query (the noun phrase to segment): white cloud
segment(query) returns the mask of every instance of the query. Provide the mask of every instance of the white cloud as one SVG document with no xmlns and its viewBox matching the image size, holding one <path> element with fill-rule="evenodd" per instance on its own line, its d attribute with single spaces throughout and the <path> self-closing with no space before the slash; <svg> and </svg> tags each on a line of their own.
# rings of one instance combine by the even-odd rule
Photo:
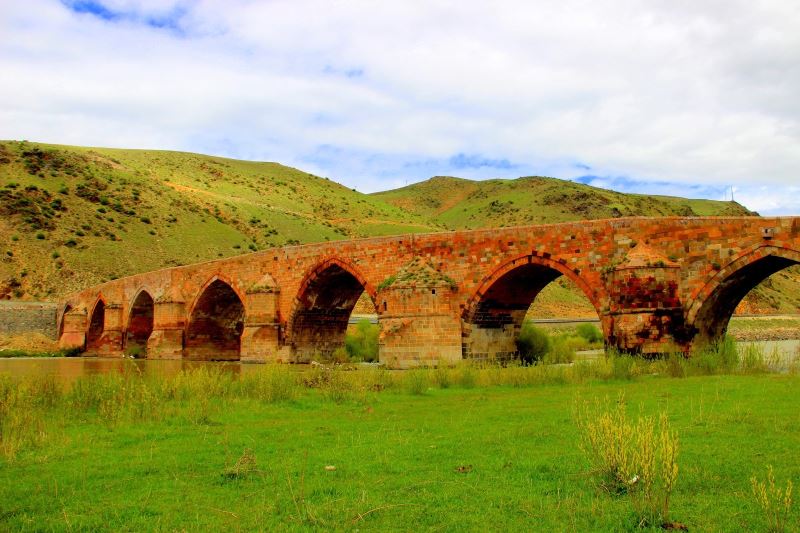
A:
<svg viewBox="0 0 800 533">
<path fill-rule="evenodd" d="M 0 87 L 0 137 L 95 145 L 182 149 L 290 163 L 365 190 L 378 190 L 443 172 L 476 178 L 540 173 L 569 179 L 585 174 L 704 186 L 713 191 L 732 184 L 748 190 L 768 186 L 767 192 L 742 198 L 750 208 L 777 213 L 800 213 L 795 201 L 800 155 L 800 6 L 795 2 L 634 2 L 609 0 L 476 3 L 460 2 L 197 1 L 118 0 L 71 2 L 32 0 L 0 6 L 0 63 L 5 81 Z M 457 154 L 512 162 L 511 168 L 485 166 L 472 168 L 451 164 Z"/>
</svg>

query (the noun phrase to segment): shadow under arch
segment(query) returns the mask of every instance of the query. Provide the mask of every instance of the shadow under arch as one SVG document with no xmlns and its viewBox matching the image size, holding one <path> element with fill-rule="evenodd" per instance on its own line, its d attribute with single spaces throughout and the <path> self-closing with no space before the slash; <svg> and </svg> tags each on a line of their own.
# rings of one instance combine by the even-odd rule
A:
<svg viewBox="0 0 800 533">
<path fill-rule="evenodd" d="M 98 347 L 98 342 L 101 338 L 104 331 L 106 301 L 101 293 L 97 298 L 89 316 L 86 335 L 86 350 L 90 351 Z"/>
<path fill-rule="evenodd" d="M 592 288 L 577 273 L 558 261 L 542 256 L 529 254 L 515 258 L 503 264 L 486 277 L 465 305 L 462 314 L 462 357 L 467 358 L 491 359 L 496 358 L 503 359 L 515 357 L 517 353 L 516 341 L 528 310 L 542 289 L 560 277 L 565 276 L 581 290 L 599 316 L 600 304 L 606 297 L 603 287 Z"/>
<path fill-rule="evenodd" d="M 291 345 L 295 358 L 300 361 L 305 361 L 316 355 L 327 357 L 331 356 L 335 350 L 343 345 L 350 317 L 355 306 L 362 294 L 366 293 L 375 308 L 376 291 L 355 266 L 338 258 L 329 258 L 319 263 L 309 270 L 301 283 L 294 301 L 287 328 L 287 340 Z"/>
<path fill-rule="evenodd" d="M 125 345 L 126 351 L 137 357 L 142 357 L 146 356 L 146 350 L 147 342 L 153 330 L 154 306 L 154 300 L 150 292 L 146 288 L 141 288 L 136 294 L 129 307 L 128 320 L 125 337 Z"/>
<path fill-rule="evenodd" d="M 215 275 L 201 288 L 191 307 L 186 328 L 184 354 L 186 359 L 203 360 L 240 360 L 241 335 L 244 329 L 245 313 L 244 298 L 233 283 L 222 275 Z"/>
<path fill-rule="evenodd" d="M 730 320 L 737 306 L 748 293 L 763 281 L 776 272 L 800 263 L 800 251 L 772 245 L 760 244 L 744 251 L 710 277 L 704 285 L 692 295 L 687 316 L 687 323 L 692 324 L 696 333 L 695 344 L 706 344 L 715 342 L 725 334 Z"/>
</svg>

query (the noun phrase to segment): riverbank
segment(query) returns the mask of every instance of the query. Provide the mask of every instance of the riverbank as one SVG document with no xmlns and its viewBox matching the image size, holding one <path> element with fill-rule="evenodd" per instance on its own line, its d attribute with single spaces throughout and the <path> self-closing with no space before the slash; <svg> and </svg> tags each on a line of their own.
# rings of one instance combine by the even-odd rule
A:
<svg viewBox="0 0 800 533">
<path fill-rule="evenodd" d="M 756 317 L 734 317 L 731 321 L 727 333 L 738 341 L 772 341 L 800 339 L 800 317 L 793 315 L 782 315 L 780 316 Z"/>
<path fill-rule="evenodd" d="M 412 530 L 635 530 L 642 519 L 632 496 L 604 491 L 593 474 L 591 457 L 581 450 L 582 429 L 575 416 L 577 406 L 608 400 L 623 407 L 632 420 L 664 414 L 679 440 L 678 477 L 669 505 L 669 522 L 696 531 L 765 530 L 767 520 L 751 492 L 750 477 L 764 478 L 771 464 L 779 484 L 800 483 L 796 451 L 800 443 L 800 412 L 796 407 L 800 376 L 763 374 L 736 364 L 733 375 L 668 376 L 713 372 L 712 366 L 689 364 L 678 371 L 667 362 L 650 363 L 623 357 L 615 361 L 563 367 L 472 367 L 402 372 L 325 370 L 297 374 L 283 366 L 257 367 L 256 373 L 238 376 L 201 369 L 169 376 L 132 372 L 83 378 L 67 391 L 50 380 L 0 381 L 4 451 L 0 464 L 0 529 L 197 530 L 316 530 L 321 529 Z M 13 455 L 8 453 L 14 434 L 20 437 Z M 796 505 L 789 518 L 798 520 Z"/>
</svg>

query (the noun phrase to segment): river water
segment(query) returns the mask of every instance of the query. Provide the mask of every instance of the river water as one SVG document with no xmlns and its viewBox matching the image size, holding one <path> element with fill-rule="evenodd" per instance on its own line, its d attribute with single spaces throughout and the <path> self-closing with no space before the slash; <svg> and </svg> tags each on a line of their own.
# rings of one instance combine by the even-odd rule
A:
<svg viewBox="0 0 800 533">
<path fill-rule="evenodd" d="M 0 359 L 0 375 L 10 375 L 14 377 L 41 376 L 54 376 L 62 383 L 69 385 L 81 377 L 99 374 L 110 374 L 173 375 L 185 370 L 200 368 L 206 366 L 212 366 L 237 375 L 257 371 L 262 365 L 233 362 L 210 362 L 171 360 L 84 358 L 80 357 L 68 358 L 16 358 Z"/>
<path fill-rule="evenodd" d="M 69 385 L 81 377 L 97 374 L 115 373 L 120 374 L 132 373 L 136 374 L 173 375 L 185 370 L 200 368 L 206 366 L 212 366 L 237 375 L 258 371 L 263 365 L 234 362 L 208 362 L 173 360 L 120 359 L 86 358 L 16 358 L 0 359 L 0 375 L 9 375 L 13 377 L 38 376 L 53 376 L 63 383 Z M 782 340 L 775 341 L 740 342 L 738 346 L 742 353 L 751 345 L 757 347 L 769 360 L 773 353 L 780 357 L 781 366 L 785 366 L 800 358 L 800 340 Z M 603 355 L 601 350 L 586 352 L 578 352 L 577 360 L 595 359 Z M 294 369 L 304 370 L 307 365 L 292 365 Z"/>
</svg>

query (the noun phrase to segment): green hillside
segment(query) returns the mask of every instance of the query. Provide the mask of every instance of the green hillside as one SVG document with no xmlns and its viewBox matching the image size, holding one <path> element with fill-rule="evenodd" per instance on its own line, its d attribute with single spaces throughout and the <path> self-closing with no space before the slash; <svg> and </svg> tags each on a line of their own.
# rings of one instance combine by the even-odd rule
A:
<svg viewBox="0 0 800 533">
<path fill-rule="evenodd" d="M 635 216 L 660 216 L 679 215 L 684 216 L 749 215 L 754 214 L 738 203 L 621 193 L 557 179 L 542 177 L 526 177 L 513 180 L 490 180 L 477 182 L 453 177 L 435 177 L 426 181 L 399 189 L 372 194 L 376 198 L 426 218 L 449 229 L 459 229 L 562 222 L 575 220 Z"/>
<path fill-rule="evenodd" d="M 68 147 L 22 142 L 0 142 L 0 244 L 4 260 L 0 264 L 0 297 L 52 299 L 82 287 L 129 274 L 289 244 L 434 230 L 423 218 L 326 179 L 274 163 L 258 163 L 176 152 Z"/>
<path fill-rule="evenodd" d="M 321 177 L 275 163 L 242 161 L 181 152 L 74 147 L 0 140 L 0 298 L 53 299 L 80 288 L 130 274 L 290 244 L 425 231 L 503 226 L 634 215 L 737 215 L 752 214 L 737 203 L 624 194 L 560 180 L 540 177 L 478 182 L 441 176 L 401 189 L 366 195 Z M 796 312 L 800 305 L 785 294 L 796 294 L 797 273 L 775 275 L 768 286 L 758 288 L 751 299 L 760 309 Z M 553 283 L 538 301 L 544 314 L 571 312 L 591 315 L 591 309 L 579 307 L 582 299 L 568 283 Z"/>
</svg>

